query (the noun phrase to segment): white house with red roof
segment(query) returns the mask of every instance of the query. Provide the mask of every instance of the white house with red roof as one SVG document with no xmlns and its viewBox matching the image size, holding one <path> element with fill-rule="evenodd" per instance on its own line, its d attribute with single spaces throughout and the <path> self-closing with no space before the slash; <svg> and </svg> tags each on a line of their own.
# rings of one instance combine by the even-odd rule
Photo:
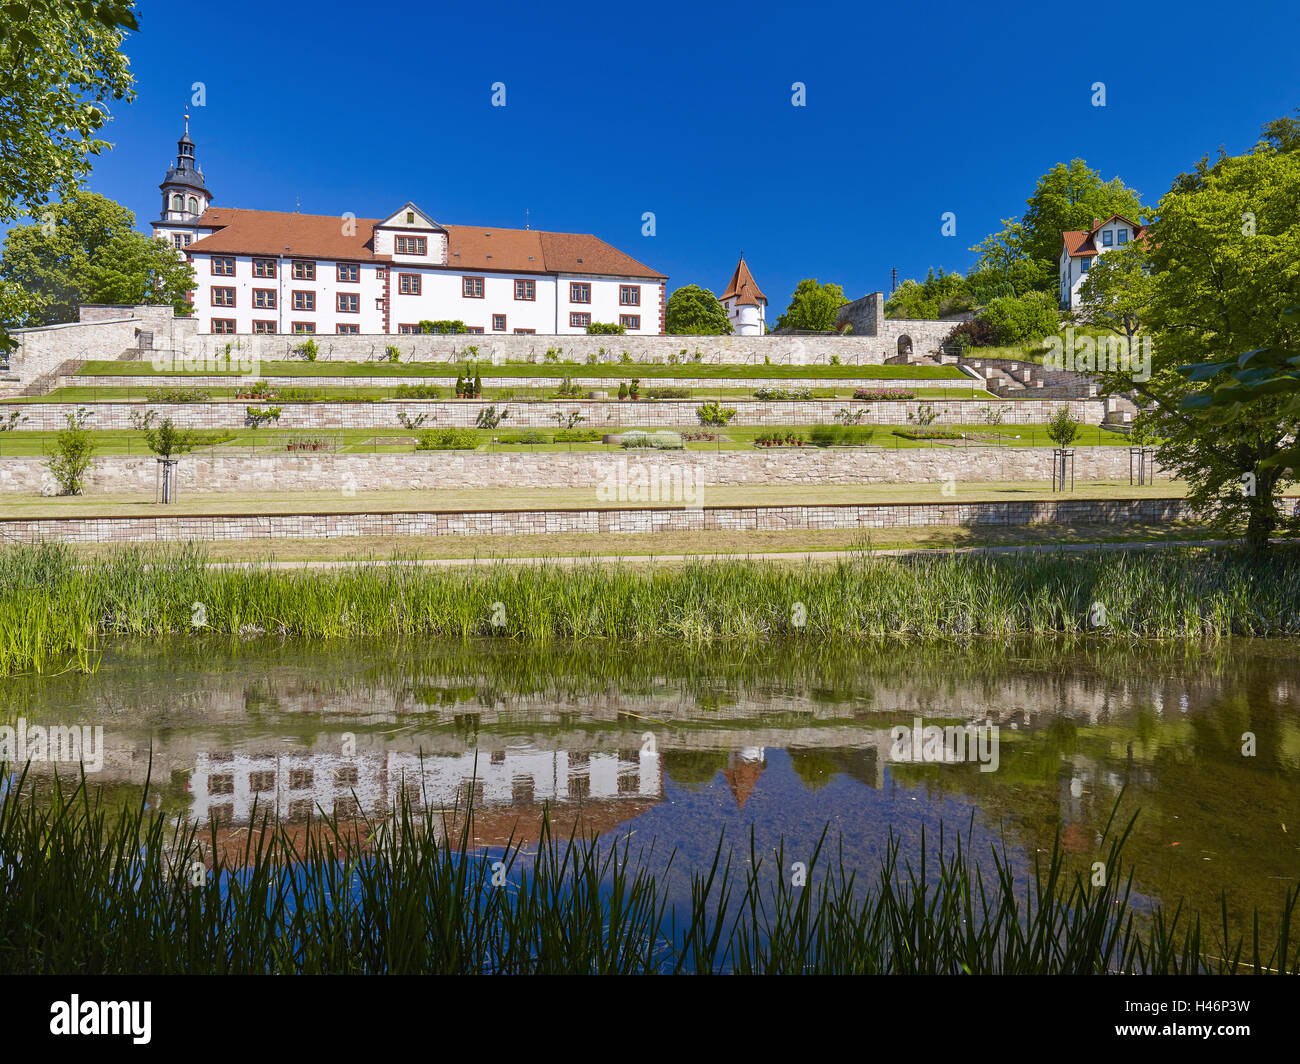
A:
<svg viewBox="0 0 1300 1064">
<path fill-rule="evenodd" d="M 1120 215 L 1113 215 L 1104 220 L 1094 219 L 1092 228 L 1084 231 L 1064 231 L 1059 259 L 1059 283 L 1060 305 L 1063 310 L 1073 310 L 1080 305 L 1079 287 L 1097 256 L 1137 241 L 1145 241 L 1148 227 Z"/>
<path fill-rule="evenodd" d="M 736 335 L 764 335 L 766 331 L 765 312 L 767 300 L 757 285 L 744 258 L 742 252 L 739 262 L 727 287 L 719 300 L 726 309 Z"/>
<path fill-rule="evenodd" d="M 152 233 L 171 242 L 196 267 L 196 288 L 189 296 L 201 331 L 221 334 L 254 333 L 389 334 L 418 332 L 421 321 L 462 321 L 472 334 L 582 334 L 592 323 L 621 324 L 630 335 L 663 334 L 667 277 L 592 235 L 442 224 L 411 202 L 382 219 L 310 215 L 212 206 L 206 180 L 196 161 L 187 120 L 176 161 L 160 186 L 163 210 Z"/>
</svg>

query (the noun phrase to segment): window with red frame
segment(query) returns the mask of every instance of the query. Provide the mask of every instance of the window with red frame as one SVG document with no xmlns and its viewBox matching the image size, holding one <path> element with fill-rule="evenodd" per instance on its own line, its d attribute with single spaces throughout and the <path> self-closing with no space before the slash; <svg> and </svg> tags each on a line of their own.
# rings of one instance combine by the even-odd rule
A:
<svg viewBox="0 0 1300 1064">
<path fill-rule="evenodd" d="M 427 252 L 427 237 L 397 236 L 395 240 L 395 253 L 401 255 L 425 256 Z"/>
<path fill-rule="evenodd" d="M 360 277 L 360 268 L 358 264 L 354 263 L 337 263 L 337 281 L 341 283 L 359 283 Z"/>
<path fill-rule="evenodd" d="M 398 274 L 398 293 L 404 295 L 420 295 L 422 287 L 422 279 L 420 275 L 416 274 Z"/>
<path fill-rule="evenodd" d="M 293 279 L 304 280 L 316 280 L 316 265 L 314 261 L 297 260 L 293 262 L 292 273 Z"/>
<path fill-rule="evenodd" d="M 524 301 L 535 301 L 535 281 L 528 279 L 517 279 L 514 283 L 514 299 Z"/>
<path fill-rule="evenodd" d="M 589 304 L 591 301 L 591 287 L 589 283 L 581 282 L 571 282 L 570 289 L 570 302 Z"/>
<path fill-rule="evenodd" d="M 641 295 L 640 286 L 630 285 L 622 285 L 620 288 L 620 305 L 627 306 L 635 306 L 639 307 L 641 304 Z"/>
<path fill-rule="evenodd" d="M 337 326 L 337 334 L 359 334 L 359 325 L 355 323 L 339 323 Z"/>
<path fill-rule="evenodd" d="M 276 299 L 277 294 L 275 289 L 253 289 L 252 292 L 254 309 L 275 309 L 277 304 Z"/>
<path fill-rule="evenodd" d="M 620 315 L 619 324 L 630 330 L 640 330 L 640 315 Z"/>
<path fill-rule="evenodd" d="M 211 303 L 213 306 L 226 307 L 233 307 L 236 305 L 235 296 L 235 289 L 232 287 L 213 287 L 211 290 Z"/>
<path fill-rule="evenodd" d="M 211 260 L 211 274 L 215 276 L 234 276 L 235 272 L 235 261 L 233 257 L 213 257 Z"/>
<path fill-rule="evenodd" d="M 253 276 L 256 278 L 275 278 L 277 275 L 276 260 L 271 259 L 255 258 L 252 263 L 253 269 Z"/>
<path fill-rule="evenodd" d="M 314 323 L 302 322 L 294 322 L 292 325 L 293 332 L 297 334 L 313 334 L 316 332 Z"/>
<path fill-rule="evenodd" d="M 314 291 L 297 290 L 292 291 L 292 308 L 297 311 L 315 311 L 315 295 Z"/>
<path fill-rule="evenodd" d="M 218 334 L 231 334 L 236 331 L 234 319 L 212 319 L 212 332 Z"/>
<path fill-rule="evenodd" d="M 494 331 L 506 331 L 507 325 L 507 318 L 505 314 L 492 314 L 492 327 Z"/>
<path fill-rule="evenodd" d="M 591 324 L 591 314 L 586 312 L 570 312 L 570 327 L 585 327 Z"/>
<path fill-rule="evenodd" d="M 464 298 L 484 298 L 484 279 L 481 277 L 463 277 L 462 282 L 462 293 Z"/>
<path fill-rule="evenodd" d="M 252 323 L 254 334 L 272 334 L 276 333 L 276 322 L 264 320 L 254 320 Z"/>
<path fill-rule="evenodd" d="M 353 293 L 339 292 L 336 297 L 336 305 L 338 313 L 359 313 L 359 294 Z"/>
</svg>

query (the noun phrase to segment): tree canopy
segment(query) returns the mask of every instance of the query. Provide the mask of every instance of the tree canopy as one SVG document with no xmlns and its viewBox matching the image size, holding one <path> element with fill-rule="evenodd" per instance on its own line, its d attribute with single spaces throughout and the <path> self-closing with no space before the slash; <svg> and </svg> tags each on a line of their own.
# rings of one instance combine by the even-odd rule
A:
<svg viewBox="0 0 1300 1064">
<path fill-rule="evenodd" d="M 13 226 L 6 236 L 0 261 L 0 282 L 10 301 L 7 320 L 19 327 L 76 320 L 79 303 L 156 303 L 188 311 L 187 294 L 194 286 L 194 271 L 165 241 L 152 239 L 134 231 L 134 213 L 100 194 L 76 190 L 60 202 L 50 206 L 42 223 Z"/>
<path fill-rule="evenodd" d="M 1157 220 L 1150 229 L 1151 294 L 1146 321 L 1154 336 L 1151 379 L 1139 383 L 1118 372 L 1105 375 L 1108 391 L 1134 391 L 1147 407 L 1142 420 L 1162 438 L 1159 460 L 1189 482 L 1191 502 L 1227 518 L 1246 517 L 1247 543 L 1261 552 L 1279 523 L 1278 496 L 1283 480 L 1285 451 L 1300 426 L 1300 404 L 1288 402 L 1284 394 L 1265 390 L 1246 403 L 1227 404 L 1231 416 L 1212 420 L 1202 412 L 1216 390 L 1229 383 L 1229 367 L 1250 367 L 1249 353 L 1262 349 L 1294 351 L 1299 341 L 1296 317 L 1285 312 L 1300 303 L 1300 221 L 1294 207 L 1300 200 L 1300 152 L 1294 139 L 1266 137 L 1250 154 L 1223 157 L 1180 176 L 1159 204 Z M 1219 363 L 1216 370 L 1178 371 L 1205 363 Z"/>
<path fill-rule="evenodd" d="M 665 331 L 671 335 L 730 335 L 733 331 L 726 310 L 711 290 L 695 285 L 685 285 L 675 290 L 668 298 L 665 309 Z"/>
<path fill-rule="evenodd" d="M 806 331 L 830 331 L 835 329 L 837 312 L 839 308 L 849 303 L 840 285 L 832 283 L 821 284 L 815 279 L 805 278 L 798 283 L 786 312 L 779 317 L 776 325 L 777 329 L 790 329 Z"/>
<path fill-rule="evenodd" d="M 1151 218 L 1150 210 L 1142 206 L 1138 193 L 1124 184 L 1119 177 L 1105 180 L 1082 159 L 1074 159 L 1069 164 L 1059 163 L 1040 178 L 1021 219 L 1003 219 L 1004 228 L 971 249 L 981 254 L 975 271 L 1020 279 L 1043 291 L 1051 291 L 1056 284 L 1062 231 L 1091 229 L 1094 220 L 1121 214 L 1141 224 Z"/>
</svg>

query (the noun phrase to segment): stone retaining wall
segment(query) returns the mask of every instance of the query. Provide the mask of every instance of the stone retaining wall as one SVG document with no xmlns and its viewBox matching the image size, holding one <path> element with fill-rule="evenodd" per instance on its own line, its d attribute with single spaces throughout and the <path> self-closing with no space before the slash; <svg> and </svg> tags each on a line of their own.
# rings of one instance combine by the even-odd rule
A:
<svg viewBox="0 0 1300 1064">
<path fill-rule="evenodd" d="M 83 406 L 94 414 L 87 427 L 98 430 L 132 429 L 131 414 L 153 408 L 161 419 L 171 417 L 179 428 L 242 428 L 247 406 L 279 405 L 282 415 L 273 428 L 296 430 L 359 428 L 399 431 L 398 413 L 429 415 L 425 427 L 474 427 L 483 400 L 391 400 L 371 402 L 286 402 L 258 403 L 246 400 L 217 400 L 203 403 L 88 402 L 82 403 L 0 404 L 0 419 L 15 409 L 28 416 L 22 428 L 27 431 L 47 431 L 65 428 L 67 417 Z M 621 401 L 565 400 L 509 403 L 510 417 L 501 430 L 556 426 L 556 414 L 578 412 L 585 418 L 579 427 L 591 429 L 630 427 L 699 427 L 696 412 L 700 399 L 685 400 Z M 735 426 L 830 424 L 847 400 L 805 400 L 783 401 L 726 400 L 724 406 L 736 408 Z M 1003 418 L 1004 426 L 1044 423 L 1063 407 L 1086 425 L 1100 425 L 1106 410 L 1103 400 L 1024 401 L 1016 402 Z M 986 410 L 1009 404 L 979 400 L 932 400 L 938 415 L 935 424 L 982 424 Z M 901 425 L 926 401 L 873 401 L 859 405 L 867 411 L 861 423 Z"/>
<path fill-rule="evenodd" d="M 8 540 L 82 542 L 167 542 L 371 536 L 504 535 L 574 533 L 613 534 L 679 531 L 783 531 L 805 529 L 878 529 L 921 526 L 1020 525 L 1060 523 L 1108 523 L 1172 521 L 1188 515 L 1182 499 L 1147 499 L 1143 500 L 873 505 L 541 510 L 524 511 L 363 513 L 0 520 L 0 534 Z"/>
<path fill-rule="evenodd" d="M 183 456 L 177 468 L 180 495 L 239 492 L 312 491 L 354 494 L 375 491 L 458 489 L 575 488 L 594 492 L 620 477 L 663 478 L 707 494 L 707 486 L 909 483 L 945 482 L 1050 481 L 1051 448 L 947 447 L 898 449 L 808 447 L 730 451 L 640 452 L 613 448 L 607 451 L 542 452 L 501 448 L 495 453 L 472 451 L 435 451 L 392 454 L 258 453 Z M 87 494 L 154 492 L 157 459 L 121 456 L 98 458 L 87 480 Z M 0 458 L 0 493 L 53 493 L 56 488 L 41 457 Z M 1075 475 L 1078 480 L 1127 480 L 1129 456 L 1127 447 L 1076 447 Z"/>
</svg>

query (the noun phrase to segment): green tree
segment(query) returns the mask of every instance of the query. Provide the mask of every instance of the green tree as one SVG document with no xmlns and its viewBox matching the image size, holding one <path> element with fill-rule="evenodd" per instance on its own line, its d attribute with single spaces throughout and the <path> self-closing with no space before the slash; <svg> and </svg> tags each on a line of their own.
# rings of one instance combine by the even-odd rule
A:
<svg viewBox="0 0 1300 1064">
<path fill-rule="evenodd" d="M 973 309 L 975 302 L 966 279 L 959 273 L 946 273 L 941 267 L 937 272 L 932 267 L 923 282 L 905 280 L 885 304 L 884 313 L 887 318 L 904 319 L 934 319 L 961 313 Z"/>
<path fill-rule="evenodd" d="M 187 314 L 192 310 L 186 296 L 196 285 L 193 266 L 178 256 L 174 248 L 164 240 L 151 238 L 134 231 L 114 237 L 95 252 L 86 271 L 82 296 L 85 302 L 99 303 L 171 305 L 177 312 Z"/>
<path fill-rule="evenodd" d="M 95 136 L 109 117 L 109 103 L 134 97 L 128 59 L 119 49 L 126 31 L 138 29 L 133 4 L 122 0 L 26 0 L 22 4 L 8 3 L 3 6 L 4 30 L 0 37 L 0 222 L 6 222 L 45 203 L 52 192 L 71 192 L 90 168 L 92 157 L 111 145 Z"/>
<path fill-rule="evenodd" d="M 84 489 L 85 476 L 92 464 L 96 446 L 86 424 L 91 414 L 84 408 L 78 408 L 75 414 L 67 414 L 67 427 L 57 433 L 54 444 L 54 452 L 45 464 L 60 486 L 62 495 L 80 495 Z"/>
<path fill-rule="evenodd" d="M 133 4 L 126 0 L 29 0 L 3 4 L 3 29 L 0 33 L 0 223 L 10 223 L 25 212 L 45 218 L 40 209 L 54 192 L 70 193 L 89 170 L 92 157 L 110 146 L 95 135 L 109 118 L 109 103 L 134 97 L 128 59 L 119 49 L 126 31 L 138 29 Z M 0 351 L 15 346 L 6 329 L 27 318 L 34 304 L 14 282 L 0 279 Z"/>
<path fill-rule="evenodd" d="M 835 329 L 837 310 L 848 303 L 841 286 L 833 283 L 821 284 L 816 279 L 806 278 L 798 283 L 786 312 L 779 317 L 776 326 L 777 331 L 784 328 L 809 331 L 830 331 Z"/>
<path fill-rule="evenodd" d="M 1250 154 L 1221 157 L 1212 167 L 1204 162 L 1193 173 L 1180 175 L 1160 202 L 1151 233 L 1152 294 L 1147 323 L 1154 337 L 1151 380 L 1139 383 L 1113 373 L 1102 378 L 1108 391 L 1131 390 L 1145 401 L 1150 427 L 1161 439 L 1159 462 L 1189 482 L 1191 503 L 1234 523 L 1244 517 L 1247 544 L 1262 553 L 1279 524 L 1278 501 L 1289 446 L 1300 426 L 1300 409 L 1282 393 L 1264 390 L 1245 403 L 1224 402 L 1225 420 L 1206 416 L 1216 392 L 1230 383 L 1229 365 L 1249 371 L 1252 353 L 1265 349 L 1293 352 L 1300 340 L 1296 317 L 1285 312 L 1300 303 L 1300 220 L 1294 206 L 1300 202 L 1300 153 L 1284 138 L 1264 139 Z"/>
<path fill-rule="evenodd" d="M 1031 292 L 1022 297 L 1001 297 L 993 300 L 978 316 L 979 322 L 991 329 L 996 344 L 1007 346 L 1036 340 L 1056 330 L 1060 321 L 1055 300 L 1044 292 Z"/>
<path fill-rule="evenodd" d="M 90 302 L 142 302 L 186 307 L 185 295 L 194 285 L 193 269 L 162 241 L 155 241 L 134 231 L 134 213 L 99 194 L 78 190 L 50 207 L 42 223 L 14 226 L 6 236 L 0 261 L 0 284 L 15 295 L 11 323 L 19 325 L 35 325 L 76 320 L 78 304 Z"/>
<path fill-rule="evenodd" d="M 1004 228 L 971 249 L 981 253 L 975 270 L 990 277 L 1003 276 L 1013 283 L 1030 283 L 1035 288 L 1049 292 L 1056 283 L 1063 231 L 1090 229 L 1094 220 L 1120 213 L 1138 223 L 1147 220 L 1151 212 L 1142 207 L 1138 192 L 1125 186 L 1119 177 L 1106 181 L 1082 159 L 1074 159 L 1069 164 L 1059 163 L 1040 178 L 1021 219 L 1003 219 Z"/>
<path fill-rule="evenodd" d="M 1075 312 L 1076 319 L 1087 325 L 1110 330 L 1126 337 L 1130 342 L 1142 326 L 1151 302 L 1154 283 L 1152 279 L 1146 251 L 1140 243 L 1134 243 L 1097 256 L 1080 286 L 1081 307 Z"/>
<path fill-rule="evenodd" d="M 665 326 L 668 335 L 730 335 L 733 331 L 726 310 L 709 289 L 694 285 L 686 285 L 677 289 L 668 297 L 665 308 Z"/>
</svg>

